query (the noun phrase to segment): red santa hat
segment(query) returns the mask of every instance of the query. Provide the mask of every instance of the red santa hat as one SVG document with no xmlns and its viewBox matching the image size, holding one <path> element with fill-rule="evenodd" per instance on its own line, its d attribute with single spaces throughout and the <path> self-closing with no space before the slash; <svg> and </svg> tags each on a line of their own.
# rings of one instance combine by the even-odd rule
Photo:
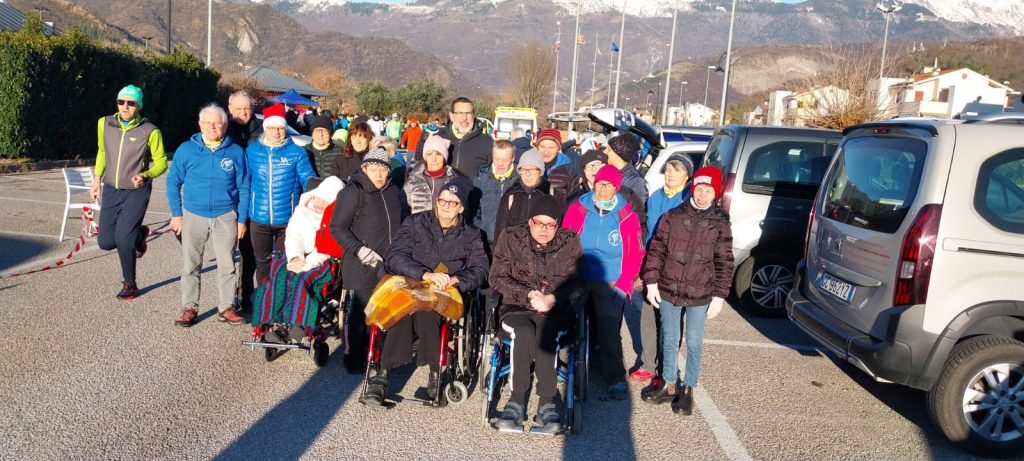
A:
<svg viewBox="0 0 1024 461">
<path fill-rule="evenodd" d="M 286 127 L 285 112 L 285 108 L 283 104 L 278 103 L 263 109 L 263 128 L 272 127 Z"/>
</svg>

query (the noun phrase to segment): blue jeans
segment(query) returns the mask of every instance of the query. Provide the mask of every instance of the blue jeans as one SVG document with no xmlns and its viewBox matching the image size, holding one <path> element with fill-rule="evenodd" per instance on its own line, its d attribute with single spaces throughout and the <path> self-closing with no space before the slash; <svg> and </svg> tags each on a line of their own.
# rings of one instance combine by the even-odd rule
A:
<svg viewBox="0 0 1024 461">
<path fill-rule="evenodd" d="M 661 344 L 663 376 L 667 383 L 674 383 L 678 381 L 678 359 L 680 340 L 680 322 L 683 308 L 685 312 L 685 325 L 686 361 L 683 384 L 692 387 L 696 386 L 700 370 L 703 346 L 704 332 L 707 315 L 708 305 L 703 305 L 684 308 L 680 306 L 676 306 L 663 299 L 659 306 L 661 317 L 662 340 Z"/>
</svg>

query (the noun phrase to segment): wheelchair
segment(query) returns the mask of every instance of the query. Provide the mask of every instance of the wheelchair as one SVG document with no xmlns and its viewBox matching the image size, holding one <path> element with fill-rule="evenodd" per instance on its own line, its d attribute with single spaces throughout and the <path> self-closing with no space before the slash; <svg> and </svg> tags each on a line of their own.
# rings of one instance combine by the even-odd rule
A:
<svg viewBox="0 0 1024 461">
<path fill-rule="evenodd" d="M 282 321 L 273 321 L 254 325 L 250 339 L 241 343 L 253 350 L 259 348 L 263 349 L 265 362 L 272 362 L 289 350 L 295 349 L 305 351 L 317 367 L 325 366 L 329 357 L 329 348 L 326 341 L 331 337 L 343 339 L 341 327 L 343 325 L 345 297 L 347 293 L 340 288 L 340 260 L 332 258 L 328 263 L 332 278 L 316 293 L 309 294 L 309 304 L 318 309 L 313 326 L 305 326 Z M 258 313 L 254 312 L 254 319 Z"/>
<path fill-rule="evenodd" d="M 448 405 L 459 406 L 467 401 L 480 361 L 480 342 L 483 332 L 482 311 L 479 290 L 475 290 L 471 293 L 463 293 L 464 314 L 459 320 L 443 319 L 441 326 L 440 343 L 434 347 L 440 347 L 439 361 L 440 375 L 439 391 L 435 398 L 424 403 L 438 408 Z M 380 360 L 386 332 L 375 325 L 370 325 L 367 355 L 367 366 L 360 395 L 360 402 L 365 396 L 369 379 L 380 370 Z M 420 348 L 432 346 L 421 343 L 417 340 L 413 347 L 414 353 Z"/>
<path fill-rule="evenodd" d="M 589 333 L 590 329 L 585 307 L 586 295 L 582 295 L 580 301 L 573 307 L 577 317 L 569 332 L 558 341 L 556 354 L 558 365 L 557 375 L 559 383 L 565 383 L 563 392 L 565 407 L 564 419 L 566 431 L 576 435 L 582 433 L 583 423 L 583 403 L 587 400 L 588 394 L 590 337 Z M 498 326 L 499 321 L 498 314 L 500 303 L 500 295 L 485 308 L 485 330 L 481 342 L 481 349 L 486 355 L 480 365 L 480 390 L 485 393 L 481 414 L 482 422 L 490 428 L 496 420 L 497 405 L 502 393 L 501 390 L 510 378 L 511 370 L 510 358 L 511 340 L 508 334 Z"/>
</svg>

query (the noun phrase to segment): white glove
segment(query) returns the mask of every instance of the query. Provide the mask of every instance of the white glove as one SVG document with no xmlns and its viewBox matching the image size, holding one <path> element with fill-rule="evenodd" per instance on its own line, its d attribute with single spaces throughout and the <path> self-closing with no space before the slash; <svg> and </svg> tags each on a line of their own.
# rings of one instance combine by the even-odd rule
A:
<svg viewBox="0 0 1024 461">
<path fill-rule="evenodd" d="M 362 264 L 372 267 L 376 267 L 383 260 L 376 252 L 369 248 L 364 246 L 357 251 L 357 255 L 359 258 Z"/>
<path fill-rule="evenodd" d="M 723 307 L 725 299 L 718 297 L 713 297 L 709 305 L 707 313 L 707 319 L 711 319 L 717 316 L 721 311 Z"/>
<path fill-rule="evenodd" d="M 287 264 L 287 269 L 292 272 L 296 273 L 301 272 L 305 264 L 302 258 L 298 257 L 294 257 L 289 260 Z"/>
<path fill-rule="evenodd" d="M 646 298 L 653 307 L 658 308 L 662 299 L 657 284 L 646 284 L 647 292 L 647 296 Z"/>
</svg>

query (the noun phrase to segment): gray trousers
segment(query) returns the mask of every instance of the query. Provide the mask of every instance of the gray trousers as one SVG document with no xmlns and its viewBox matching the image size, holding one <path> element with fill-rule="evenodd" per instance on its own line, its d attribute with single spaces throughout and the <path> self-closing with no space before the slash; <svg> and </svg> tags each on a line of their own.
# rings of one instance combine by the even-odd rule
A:
<svg viewBox="0 0 1024 461">
<path fill-rule="evenodd" d="M 218 310 L 222 312 L 235 305 L 235 295 L 238 276 L 234 259 L 234 253 L 237 246 L 237 213 L 232 211 L 214 218 L 204 218 L 183 210 L 181 237 L 183 264 L 181 280 L 182 294 L 182 305 L 198 308 L 200 295 L 200 272 L 202 267 L 204 250 L 208 241 L 211 243 L 217 264 L 217 283 L 219 295 Z"/>
<path fill-rule="evenodd" d="M 641 368 L 657 375 L 660 370 L 660 350 L 658 313 L 654 307 L 644 300 L 636 300 L 635 302 L 641 304 L 640 313 L 641 359 Z M 642 298 L 643 294 L 639 293 L 634 293 L 634 299 L 638 298 Z"/>
</svg>

